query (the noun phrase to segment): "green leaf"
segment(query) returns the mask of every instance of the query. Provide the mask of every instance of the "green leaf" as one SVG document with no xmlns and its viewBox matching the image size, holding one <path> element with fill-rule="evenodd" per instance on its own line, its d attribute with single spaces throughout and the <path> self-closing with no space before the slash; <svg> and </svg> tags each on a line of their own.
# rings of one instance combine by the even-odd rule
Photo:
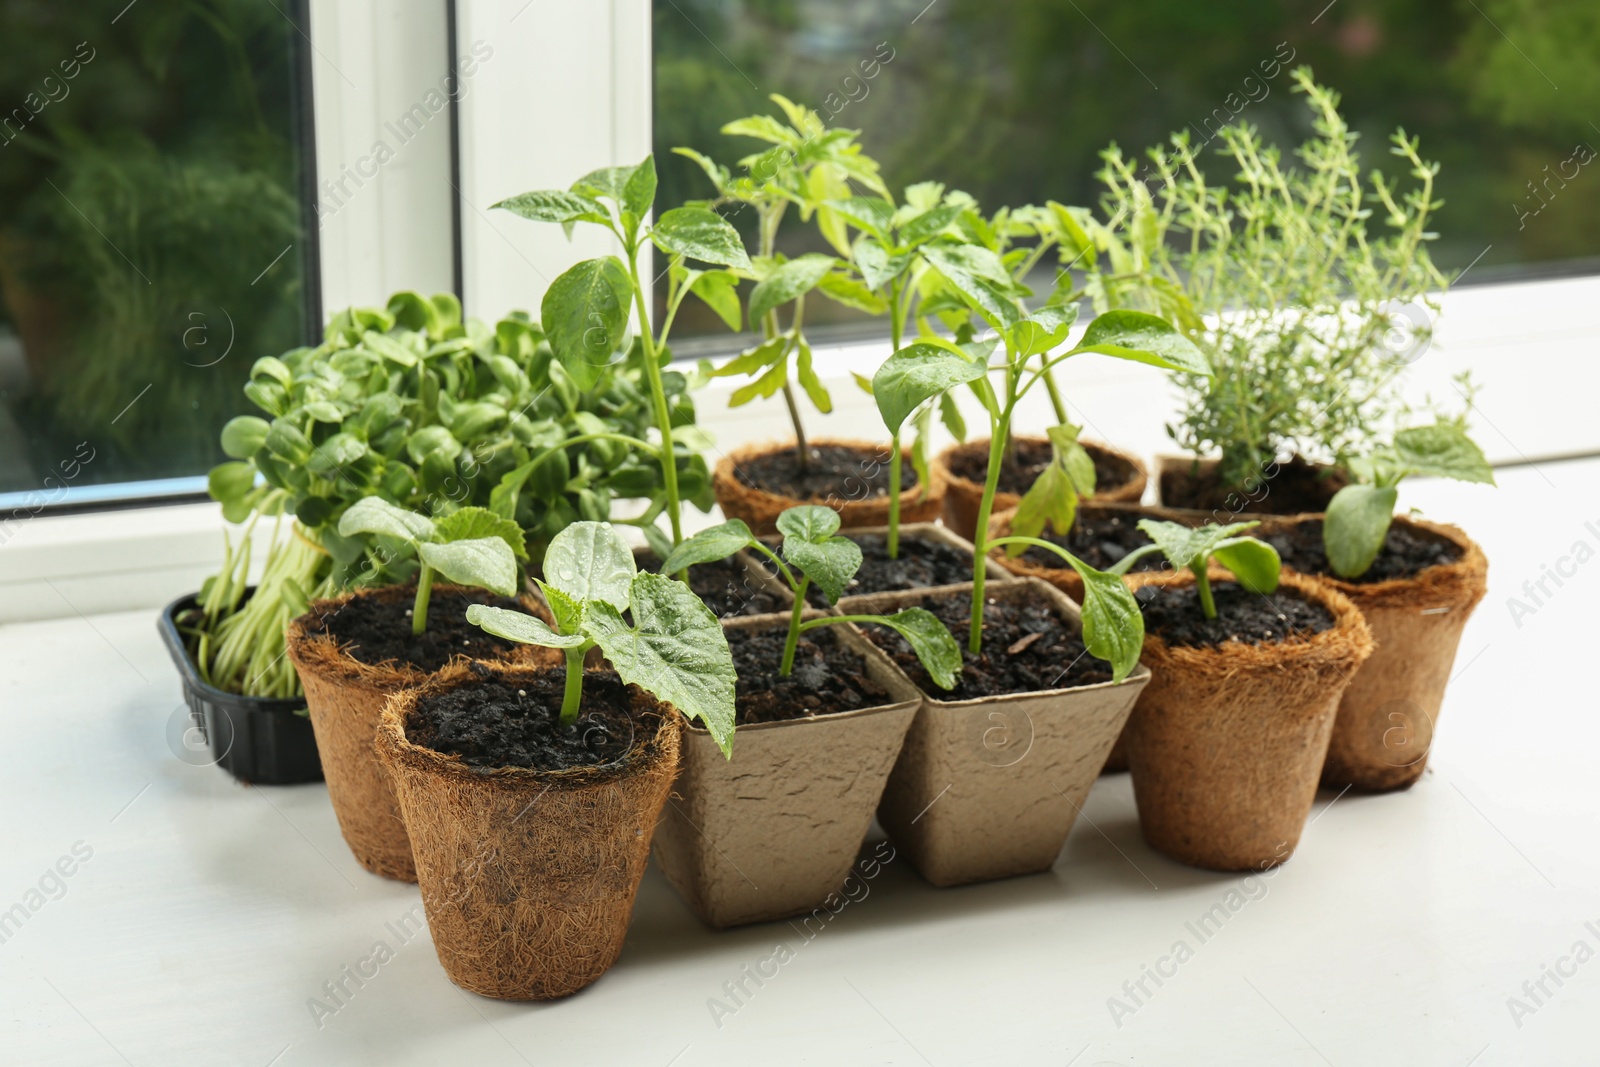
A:
<svg viewBox="0 0 1600 1067">
<path fill-rule="evenodd" d="M 946 690 L 952 689 L 958 680 L 963 664 L 961 650 L 948 628 L 935 616 L 925 609 L 913 607 L 899 611 L 893 615 L 876 618 L 872 622 L 889 627 L 905 638 L 936 685 Z"/>
<path fill-rule="evenodd" d="M 621 200 L 622 204 L 638 218 L 642 219 L 650 210 L 653 204 L 657 188 L 657 175 L 652 154 L 632 170 L 623 188 Z"/>
<path fill-rule="evenodd" d="M 832 269 L 837 261 L 831 256 L 813 253 L 801 256 L 780 265 L 755 287 L 750 296 L 749 305 L 749 318 L 752 324 L 758 323 L 771 311 L 814 289 Z"/>
<path fill-rule="evenodd" d="M 787 538 L 792 537 L 806 541 L 820 542 L 837 533 L 841 524 L 840 516 L 833 509 L 818 505 L 803 505 L 788 508 L 776 519 L 776 529 Z"/>
<path fill-rule="evenodd" d="M 718 214 L 705 208 L 681 207 L 672 209 L 662 214 L 651 231 L 652 241 L 664 251 L 715 265 L 748 270 L 752 267 L 737 230 Z"/>
<path fill-rule="evenodd" d="M 1023 320 L 1024 314 L 1016 299 L 1016 288 L 1000 259 L 988 249 L 973 245 L 932 244 L 924 247 L 922 255 L 969 302 L 1006 330 Z"/>
<path fill-rule="evenodd" d="M 871 289 L 876 290 L 905 271 L 913 261 L 913 255 L 908 253 L 891 255 L 880 242 L 869 236 L 863 236 L 855 242 L 852 252 L 853 260 L 862 274 L 866 285 Z"/>
<path fill-rule="evenodd" d="M 730 756 L 735 720 L 735 668 L 720 621 L 686 585 L 658 574 L 640 573 L 633 580 L 630 591 L 634 625 L 629 628 L 613 605 L 595 604 L 586 617 L 586 632 L 593 637 L 623 681 L 638 686 L 676 708 L 684 717 L 701 721 L 725 755 Z"/>
<path fill-rule="evenodd" d="M 421 559 L 450 582 L 484 588 L 501 596 L 514 597 L 518 591 L 518 571 L 515 556 L 505 540 L 497 535 L 442 544 L 422 543 L 418 549 Z"/>
<path fill-rule="evenodd" d="M 312 444 L 309 438 L 294 424 L 283 418 L 277 418 L 272 421 L 264 442 L 266 448 L 274 455 L 288 461 L 292 465 L 303 465 L 311 454 Z"/>
<path fill-rule="evenodd" d="M 947 392 L 939 396 L 939 410 L 941 422 L 958 442 L 964 442 L 967 435 L 967 426 L 953 395 Z"/>
<path fill-rule="evenodd" d="M 745 351 L 711 372 L 711 377 L 721 377 L 753 374 L 769 367 L 780 359 L 784 354 L 789 342 L 787 337 L 781 336 L 770 339 L 751 349 Z"/>
<path fill-rule="evenodd" d="M 326 475 L 335 472 L 342 472 L 343 468 L 358 461 L 367 454 L 367 444 L 351 433 L 340 432 L 331 436 L 320 445 L 315 446 L 305 465 L 307 470 L 315 474 Z"/>
<path fill-rule="evenodd" d="M 915 409 L 930 398 L 943 394 L 957 385 L 978 380 L 987 374 L 986 364 L 969 360 L 945 347 L 925 342 L 917 342 L 893 354 L 879 369 L 873 378 L 873 394 L 890 435 L 898 434 L 902 425 Z"/>
<path fill-rule="evenodd" d="M 1242 531 L 1260 525 L 1255 521 L 1235 523 L 1222 526 L 1208 525 L 1197 528 L 1190 528 L 1177 523 L 1142 518 L 1137 525 L 1157 546 L 1175 569 L 1203 569 L 1207 561 L 1218 545 Z"/>
<path fill-rule="evenodd" d="M 415 367 L 419 361 L 417 353 L 396 339 L 375 331 L 369 330 L 363 336 L 361 342 L 362 347 L 401 367 L 408 368 Z"/>
<path fill-rule="evenodd" d="M 414 463 L 422 464 L 429 456 L 436 455 L 452 461 L 461 451 L 462 446 L 446 427 L 436 425 L 424 427 L 412 435 L 406 445 L 407 453 Z"/>
<path fill-rule="evenodd" d="M 564 634 L 580 633 L 585 613 L 584 603 L 539 580 L 538 585 L 553 615 L 557 631 Z"/>
<path fill-rule="evenodd" d="M 266 421 L 254 416 L 238 416 L 226 423 L 221 434 L 221 446 L 225 454 L 234 459 L 249 459 L 265 445 L 270 426 Z"/>
<path fill-rule="evenodd" d="M 208 474 L 208 491 L 211 497 L 225 505 L 242 500 L 255 487 L 256 469 L 251 464 L 243 462 L 234 462 L 217 465 Z"/>
<path fill-rule="evenodd" d="M 404 541 L 413 542 L 429 540 L 435 536 L 435 524 L 426 516 L 400 508 L 378 497 L 367 496 L 351 504 L 340 518 L 338 533 L 344 537 L 353 537 L 362 534 L 371 534 L 391 536 Z"/>
<path fill-rule="evenodd" d="M 527 559 L 524 533 L 516 522 L 498 515 L 489 509 L 476 506 L 466 506 L 436 521 L 434 540 L 440 543 L 499 536 L 519 559 Z"/>
<path fill-rule="evenodd" d="M 1041 308 L 1015 327 L 1011 335 L 1011 345 L 1013 352 L 1023 358 L 1048 352 L 1065 340 L 1077 318 L 1078 310 L 1076 305 L 1064 306 L 1052 305 Z"/>
<path fill-rule="evenodd" d="M 590 639 L 582 633 L 563 634 L 552 630 L 544 621 L 526 613 L 473 603 L 467 610 L 466 617 L 468 622 L 497 637 L 514 642 L 554 648 L 578 648 L 589 643 Z"/>
<path fill-rule="evenodd" d="M 1462 427 L 1448 422 L 1442 422 L 1432 426 L 1416 427 L 1400 431 L 1394 437 L 1394 450 L 1403 466 L 1422 476 L 1439 477 L 1474 483 L 1495 484 L 1493 471 L 1480 448 L 1473 442 Z"/>
<path fill-rule="evenodd" d="M 1358 578 L 1367 571 L 1383 546 L 1391 523 L 1398 494 L 1397 488 L 1351 485 L 1340 490 L 1329 503 L 1324 520 L 1324 544 L 1330 566 L 1338 576 L 1349 579 Z"/>
<path fill-rule="evenodd" d="M 788 359 L 783 357 L 755 381 L 734 391 L 729 397 L 729 407 L 738 407 L 758 397 L 769 398 L 781 389 L 788 379 Z"/>
<path fill-rule="evenodd" d="M 921 244 L 937 236 L 949 226 L 959 215 L 964 208 L 961 204 L 941 204 L 911 219 L 900 227 L 899 236 L 901 245 L 909 247 Z"/>
<path fill-rule="evenodd" d="M 621 611 L 629 608 L 629 589 L 637 570 L 632 551 L 609 523 L 583 521 L 572 523 L 553 537 L 546 551 L 543 567 L 547 583 L 574 598 L 587 603 L 602 601 Z"/>
<path fill-rule="evenodd" d="M 798 140 L 798 136 L 769 115 L 753 115 L 747 117 L 731 121 L 722 126 L 720 132 L 732 136 L 746 136 L 780 145 L 794 145 Z"/>
<path fill-rule="evenodd" d="M 1143 648 L 1144 622 L 1137 600 L 1119 577 L 1096 570 L 1074 560 L 1068 560 L 1084 582 L 1084 593 L 1081 610 L 1084 643 L 1090 654 L 1112 665 L 1114 681 L 1121 682 L 1137 665 Z"/>
<path fill-rule="evenodd" d="M 542 190 L 520 194 L 492 205 L 492 209 L 505 209 L 530 220 L 557 223 L 596 219 L 605 220 L 608 216 L 604 206 L 590 197 L 578 193 L 558 190 Z"/>
<path fill-rule="evenodd" d="M 845 199 L 828 200 L 825 206 L 858 228 L 881 240 L 887 240 L 895 209 L 891 203 L 883 199 L 856 196 Z"/>
<path fill-rule="evenodd" d="M 676 574 L 691 566 L 724 559 L 756 543 L 745 521 L 733 519 L 698 533 L 680 543 L 662 563 L 661 573 Z"/>
<path fill-rule="evenodd" d="M 1011 530 L 1016 536 L 1038 537 L 1048 523 L 1057 534 L 1064 535 L 1069 532 L 1076 515 L 1079 495 L 1064 467 L 1060 463 L 1052 461 L 1041 473 L 1020 501 L 1011 521 Z M 1028 546 L 1018 544 L 1007 546 L 1007 553 L 1012 556 L 1020 555 Z"/>
<path fill-rule="evenodd" d="M 624 207 L 630 206 L 625 202 L 625 190 L 628 182 L 635 177 L 639 169 L 635 166 L 611 166 L 597 169 L 577 180 L 571 188 L 572 193 L 585 197 L 608 197 Z M 653 188 L 653 165 L 649 181 Z M 636 215 L 643 213 L 635 210 Z"/>
<path fill-rule="evenodd" d="M 1281 571 L 1281 559 L 1275 548 L 1267 543 L 1252 537 L 1227 538 L 1216 545 L 1212 553 L 1212 558 L 1232 573 L 1242 587 L 1251 592 L 1268 595 L 1277 590 Z"/>
<path fill-rule="evenodd" d="M 875 294 L 861 281 L 846 274 L 835 271 L 825 276 L 818 284 L 818 291 L 837 303 L 874 315 L 884 314 L 888 309 L 887 301 Z"/>
<path fill-rule="evenodd" d="M 1092 352 L 1169 369 L 1204 375 L 1212 374 L 1209 363 L 1197 347 L 1162 318 L 1146 313 L 1119 309 L 1102 314 L 1092 321 L 1072 354 Z"/>
<path fill-rule="evenodd" d="M 740 330 L 742 323 L 742 309 L 737 290 L 738 279 L 729 272 L 717 270 L 700 273 L 690 285 L 690 290 L 712 309 L 734 332 Z"/>
<path fill-rule="evenodd" d="M 546 292 L 541 305 L 542 322 L 554 354 L 581 392 L 593 388 L 621 343 L 626 328 L 633 291 L 629 274 L 617 258 L 610 256 L 580 262 L 557 278 Z"/>
<path fill-rule="evenodd" d="M 808 343 L 800 339 L 797 343 L 796 377 L 810 400 L 820 413 L 827 414 L 832 413 L 833 407 L 830 394 L 814 370 L 812 364 L 812 351 Z"/>
<path fill-rule="evenodd" d="M 862 564 L 861 548 L 854 541 L 838 536 L 815 537 L 785 532 L 782 554 L 786 561 L 797 568 L 822 590 L 830 603 L 836 603 Z M 779 518 L 779 529 L 783 532 L 783 517 L 802 508 L 792 508 Z M 806 506 L 806 510 L 828 511 L 832 514 L 831 509 Z M 838 517 L 835 513 L 835 529 Z"/>
</svg>

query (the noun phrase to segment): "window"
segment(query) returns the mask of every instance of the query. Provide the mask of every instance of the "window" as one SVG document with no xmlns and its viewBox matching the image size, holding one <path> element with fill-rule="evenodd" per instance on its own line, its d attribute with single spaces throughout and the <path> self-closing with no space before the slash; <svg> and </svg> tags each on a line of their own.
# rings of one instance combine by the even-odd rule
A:
<svg viewBox="0 0 1600 1067">
<path fill-rule="evenodd" d="M 772 108 L 766 94 L 778 92 L 816 109 L 829 124 L 860 129 L 866 152 L 882 162 L 890 189 L 928 178 L 965 190 L 989 207 L 1056 200 L 1089 206 L 1098 202 L 1098 152 L 1114 141 L 1130 154 L 1158 144 L 1185 127 L 1201 146 L 1228 122 L 1251 122 L 1280 147 L 1291 148 L 1309 135 L 1305 109 L 1289 88 L 1288 70 L 1303 63 L 1342 94 L 1346 118 L 1362 134 L 1366 165 L 1390 169 L 1387 138 L 1397 125 L 1421 138 L 1423 157 L 1440 163 L 1437 262 L 1476 283 L 1592 269 L 1600 262 L 1600 199 L 1584 189 L 1600 136 L 1587 102 L 1594 100 L 1596 24 L 1570 5 L 1543 10 L 1528 0 L 1482 0 L 1437 4 L 1345 0 L 1305 7 L 1232 0 L 1209 3 L 1028 0 L 891 0 L 870 4 L 840 0 L 771 3 L 752 0 L 665 0 L 654 5 L 655 63 L 654 138 L 664 204 L 706 194 L 705 178 L 691 162 L 670 155 L 673 146 L 692 145 L 730 166 L 758 143 L 719 134 L 723 121 Z M 823 249 L 815 234 L 790 218 L 778 247 L 788 254 Z M 680 318 L 677 337 L 700 333 L 727 346 L 714 317 Z M 852 313 L 820 300 L 807 313 L 846 322 Z M 1209 177 L 1232 176 L 1219 165 Z"/>
<path fill-rule="evenodd" d="M 0 457 L 0 505 L 28 513 L 45 506 L 204 490 L 204 473 L 221 458 L 216 434 L 227 417 L 248 407 L 241 390 L 255 357 L 299 345 L 320 331 L 321 312 L 311 188 L 312 166 L 306 5 L 268 0 L 197 0 L 187 3 L 72 4 L 0 0 L 0 109 Z"/>
</svg>

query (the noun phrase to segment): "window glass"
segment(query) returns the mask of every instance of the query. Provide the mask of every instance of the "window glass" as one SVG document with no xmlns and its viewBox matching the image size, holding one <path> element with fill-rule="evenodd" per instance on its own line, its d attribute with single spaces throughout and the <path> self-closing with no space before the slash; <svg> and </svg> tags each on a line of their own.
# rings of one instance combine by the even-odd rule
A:
<svg viewBox="0 0 1600 1067">
<path fill-rule="evenodd" d="M 1542 4 L 1534 0 L 1322 0 L 1310 6 L 1245 0 L 1144 0 L 1006 0 L 664 0 L 654 6 L 655 78 L 654 131 L 663 205 L 706 194 L 706 179 L 692 163 L 668 155 L 674 146 L 694 146 L 729 166 L 759 144 L 718 133 L 725 120 L 759 111 L 776 112 L 766 95 L 776 91 L 817 110 L 830 125 L 860 129 L 866 152 L 881 161 L 890 189 L 929 178 L 966 191 L 991 209 L 1054 199 L 1092 207 L 1098 200 L 1099 151 L 1112 142 L 1138 153 L 1186 127 L 1197 146 L 1214 140 L 1222 123 L 1252 122 L 1273 142 L 1290 150 L 1312 133 L 1302 98 L 1290 91 L 1289 69 L 1304 63 L 1342 95 L 1346 118 L 1361 134 L 1365 165 L 1396 171 L 1387 140 L 1397 125 L 1421 139 L 1422 156 L 1439 163 L 1436 263 L 1476 281 L 1593 268 L 1600 249 L 1600 179 L 1593 164 L 1600 114 L 1589 106 L 1600 96 L 1600 22 L 1583 3 Z M 820 239 L 791 217 L 778 247 L 787 254 L 825 250 Z M 719 332 L 714 316 L 688 303 L 675 331 L 678 337 Z M 847 319 L 851 312 L 819 300 L 806 313 Z M 1218 159 L 1207 176 L 1226 179 L 1233 171 Z"/>
<path fill-rule="evenodd" d="M 165 480 L 201 477 L 220 457 L 217 433 L 227 418 L 248 408 L 241 391 L 253 359 L 302 343 L 315 320 L 314 249 L 304 190 L 311 136 L 303 111 L 299 6 L 279 0 L 198 0 L 96 3 L 0 0 L 0 501 L 11 511 L 88 500 L 116 493 L 175 488 Z"/>
</svg>

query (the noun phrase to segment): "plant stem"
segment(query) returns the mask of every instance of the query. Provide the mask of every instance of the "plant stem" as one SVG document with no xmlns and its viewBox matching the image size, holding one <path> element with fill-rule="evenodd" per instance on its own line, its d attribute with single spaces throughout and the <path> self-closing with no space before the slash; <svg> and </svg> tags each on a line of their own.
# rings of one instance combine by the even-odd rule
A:
<svg viewBox="0 0 1600 1067">
<path fill-rule="evenodd" d="M 809 449 L 800 414 L 791 383 L 786 380 L 782 387 L 782 391 L 791 419 L 796 438 L 796 446 L 798 467 L 803 474 L 809 467 Z"/>
<path fill-rule="evenodd" d="M 584 661 L 587 646 L 565 649 L 566 673 L 563 699 L 560 715 L 560 725 L 569 726 L 575 722 L 578 716 L 582 696 Z"/>
<path fill-rule="evenodd" d="M 1217 618 L 1217 612 L 1204 562 L 1200 565 L 1191 569 L 1195 576 L 1197 590 L 1205 618 L 1211 620 Z"/>
<path fill-rule="evenodd" d="M 887 553 L 890 559 L 898 559 L 901 482 L 902 472 L 900 437 L 898 431 L 892 436 L 889 478 L 889 509 L 888 520 Z"/>
<path fill-rule="evenodd" d="M 795 590 L 795 599 L 780 668 L 780 676 L 787 677 L 792 672 L 802 621 L 802 616 L 806 606 L 806 594 L 811 580 L 806 576 Z"/>
<path fill-rule="evenodd" d="M 988 528 L 1010 428 L 1011 411 L 1008 405 L 997 420 L 990 442 L 990 450 L 986 480 L 974 534 L 975 551 L 974 570 L 974 586 L 969 635 L 969 650 L 974 654 L 981 653 L 984 594 L 988 545 Z"/>
<path fill-rule="evenodd" d="M 426 630 L 427 616 L 433 580 L 433 568 L 424 562 L 421 566 L 418 575 L 416 596 L 413 610 L 412 631 L 413 635 L 422 635 Z"/>
<path fill-rule="evenodd" d="M 657 356 L 657 347 L 651 331 L 649 313 L 638 267 L 638 246 L 628 248 L 630 270 L 637 312 L 640 322 L 640 335 L 647 379 L 651 394 L 657 425 L 661 438 L 658 456 L 661 463 L 667 499 L 667 508 L 674 547 L 682 541 L 681 514 L 675 456 L 669 412 Z"/>
<path fill-rule="evenodd" d="M 1042 372 L 1048 394 L 1054 410 L 1058 425 L 1067 424 L 1068 416 L 1063 400 L 1053 376 L 1053 371 L 1048 367 Z"/>
</svg>

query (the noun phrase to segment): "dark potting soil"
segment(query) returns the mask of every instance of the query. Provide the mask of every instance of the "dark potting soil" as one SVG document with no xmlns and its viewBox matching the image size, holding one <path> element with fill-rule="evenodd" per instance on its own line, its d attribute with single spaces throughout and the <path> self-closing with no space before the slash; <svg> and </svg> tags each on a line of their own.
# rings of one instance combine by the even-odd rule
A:
<svg viewBox="0 0 1600 1067">
<path fill-rule="evenodd" d="M 1263 471 L 1255 484 L 1242 487 L 1224 485 L 1214 470 L 1193 476 L 1187 463 L 1163 471 L 1160 477 L 1161 502 L 1164 506 L 1223 512 L 1211 520 L 1220 523 L 1230 522 L 1229 515 L 1247 513 L 1287 515 L 1325 511 L 1334 494 L 1349 482 L 1345 474 L 1297 457 L 1279 464 L 1275 472 Z"/>
<path fill-rule="evenodd" d="M 1052 451 L 1047 440 L 1017 438 L 1015 452 L 1015 463 L 1003 464 L 998 485 L 999 491 L 1020 495 L 1025 494 L 1052 460 Z M 1091 444 L 1084 445 L 1094 462 L 1097 493 L 1105 493 L 1126 484 L 1133 479 L 1135 472 L 1133 465 L 1123 458 Z M 949 466 L 951 473 L 981 486 L 986 480 L 988 459 L 988 441 L 972 442 L 956 451 L 951 457 Z"/>
<path fill-rule="evenodd" d="M 1323 632 L 1334 627 L 1334 617 L 1323 607 L 1301 599 L 1283 590 L 1270 596 L 1249 592 L 1233 582 L 1212 582 L 1216 619 L 1205 619 L 1196 586 L 1168 587 L 1149 586 L 1135 592 L 1143 610 L 1146 632 L 1160 636 L 1169 646 L 1214 647 L 1233 641 L 1255 644 L 1273 643 Z"/>
<path fill-rule="evenodd" d="M 1071 530 L 1063 537 L 1048 527 L 1038 535 L 1042 539 L 1061 546 L 1095 569 L 1103 570 L 1119 561 L 1131 551 L 1150 543 L 1150 539 L 1136 525 L 1144 515 L 1079 509 Z M 1058 555 L 1042 548 L 1029 546 L 1021 556 L 1029 562 L 1042 567 L 1064 570 L 1070 566 Z M 1136 562 L 1132 569 L 1136 572 L 1162 569 L 1164 558 L 1154 553 Z"/>
<path fill-rule="evenodd" d="M 954 689 L 947 691 L 936 687 L 904 638 L 882 626 L 865 625 L 861 628 L 928 695 L 947 701 L 1092 685 L 1112 680 L 1109 665 L 1087 654 L 1083 641 L 1053 610 L 1048 600 L 1028 596 L 1006 601 L 988 599 L 984 608 L 983 651 L 975 656 L 967 650 L 971 597 L 965 594 L 948 594 L 921 603 L 951 630 L 963 652 L 963 668 Z"/>
<path fill-rule="evenodd" d="M 789 605 L 772 591 L 761 588 L 732 558 L 692 566 L 688 570 L 688 583 L 692 591 L 720 618 L 728 618 L 788 611 Z M 658 572 L 662 561 L 652 553 L 642 553 L 635 558 L 641 569 Z"/>
<path fill-rule="evenodd" d="M 800 469 L 798 451 L 793 447 L 767 452 L 753 458 L 735 470 L 743 485 L 797 500 L 837 505 L 854 501 L 885 497 L 889 491 L 889 448 L 860 448 L 831 444 L 810 445 L 809 461 L 804 472 Z M 908 459 L 902 458 L 901 492 L 918 485 L 915 471 Z"/>
<path fill-rule="evenodd" d="M 1452 542 L 1417 532 L 1398 523 L 1392 523 L 1388 531 L 1385 542 L 1368 571 L 1356 578 L 1343 580 L 1363 584 L 1414 577 L 1428 567 L 1455 562 L 1461 557 L 1461 548 Z M 1329 566 L 1323 540 L 1323 520 L 1307 519 L 1285 530 L 1257 535 L 1277 549 L 1284 565 L 1302 573 L 1337 577 Z"/>
<path fill-rule="evenodd" d="M 519 602 L 480 590 L 445 590 L 435 587 L 430 596 L 427 631 L 420 635 L 412 634 L 412 612 L 416 588 L 410 585 L 386 595 L 361 595 L 333 608 L 317 612 L 308 632 L 329 634 L 348 655 L 362 663 L 375 666 L 388 662 L 400 662 L 430 673 L 442 669 L 452 658 L 499 659 L 520 646 L 487 633 L 466 621 L 466 609 L 473 604 L 484 604 L 524 612 Z"/>
<path fill-rule="evenodd" d="M 898 558 L 888 558 L 887 536 L 880 534 L 855 535 L 843 530 L 843 535 L 856 542 L 862 549 L 863 564 L 844 591 L 841 597 L 895 591 L 929 588 L 969 581 L 973 575 L 973 561 L 971 553 L 944 542 L 909 536 L 901 532 Z M 812 585 L 807 594 L 807 603 L 817 607 L 829 607 L 828 601 L 820 589 Z"/>
<path fill-rule="evenodd" d="M 643 733 L 645 726 L 632 720 L 630 690 L 613 671 L 587 671 L 578 718 L 566 727 L 559 722 L 566 672 L 557 668 L 511 683 L 492 676 L 418 701 L 407 723 L 407 737 L 414 743 L 448 755 L 457 755 L 471 766 L 484 768 L 519 767 L 545 771 L 610 763 L 630 751 L 636 731 Z"/>
<path fill-rule="evenodd" d="M 787 678 L 779 674 L 787 631 L 786 626 L 757 630 L 738 628 L 725 631 L 737 670 L 736 703 L 738 725 L 796 719 L 889 704 L 893 698 L 867 674 L 864 657 L 842 646 L 826 627 L 800 636 L 792 672 Z"/>
</svg>

